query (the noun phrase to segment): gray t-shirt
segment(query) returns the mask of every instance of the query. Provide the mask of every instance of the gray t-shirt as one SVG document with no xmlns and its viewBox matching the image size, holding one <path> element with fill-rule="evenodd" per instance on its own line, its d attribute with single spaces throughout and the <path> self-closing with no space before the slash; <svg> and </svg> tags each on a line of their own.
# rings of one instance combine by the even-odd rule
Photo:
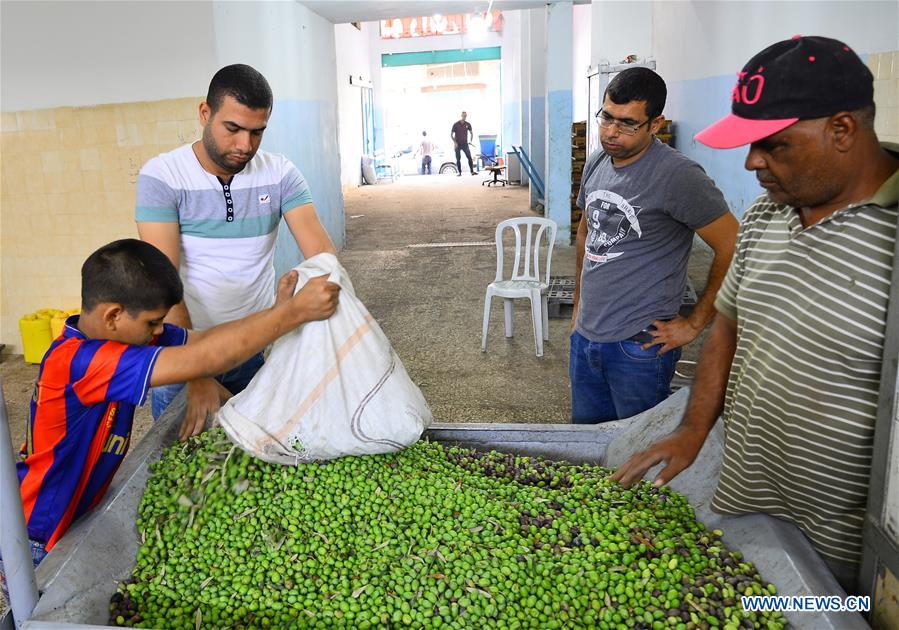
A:
<svg viewBox="0 0 899 630">
<path fill-rule="evenodd" d="M 619 168 L 612 165 L 611 158 L 600 149 L 590 156 L 584 168 L 577 204 L 586 213 L 588 230 L 580 288 L 579 310 L 576 328 L 581 335 L 595 342 L 612 342 L 627 339 L 647 327 L 656 319 L 668 319 L 676 316 L 682 301 L 694 231 L 707 225 L 729 211 L 723 195 L 697 163 L 655 139 L 653 144 L 637 161 Z"/>
</svg>

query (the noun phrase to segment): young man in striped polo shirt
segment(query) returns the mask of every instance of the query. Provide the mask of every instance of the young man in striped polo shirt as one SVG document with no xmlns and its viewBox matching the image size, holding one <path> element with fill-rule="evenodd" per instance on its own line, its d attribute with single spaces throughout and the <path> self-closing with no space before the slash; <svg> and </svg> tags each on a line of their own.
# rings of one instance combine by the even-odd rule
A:
<svg viewBox="0 0 899 630">
<path fill-rule="evenodd" d="M 236 64 L 219 69 L 211 81 L 206 99 L 198 108 L 203 131 L 202 139 L 151 159 L 140 171 L 137 186 L 136 220 L 140 237 L 165 252 L 179 270 L 184 287 L 184 301 L 172 308 L 165 321 L 187 328 L 204 329 L 265 309 L 273 303 L 275 283 L 273 255 L 282 216 L 305 258 L 324 252 L 336 253 L 335 247 L 319 221 L 307 183 L 295 166 L 283 156 L 258 150 L 272 110 L 273 94 L 264 76 L 248 65 Z M 187 409 L 180 436 L 182 440 L 203 430 L 207 417 L 215 413 L 225 399 L 243 390 L 264 362 L 261 352 L 225 375 L 188 382 Z M 152 412 L 157 418 L 184 386 L 178 385 L 152 390 Z"/>
<path fill-rule="evenodd" d="M 733 91 L 732 114 L 698 134 L 695 139 L 716 149 L 751 145 L 745 163 L 766 190 L 744 214 L 732 265 L 716 300 L 717 315 L 702 352 L 693 391 L 680 427 L 671 435 L 631 458 L 614 474 L 617 480 L 630 485 L 658 462 L 667 462 L 654 482 L 666 483 L 692 463 L 720 413 L 725 417 L 725 451 L 713 508 L 725 514 L 764 512 L 796 524 L 819 551 L 847 592 L 856 592 L 870 469 L 896 232 L 899 191 L 899 145 L 880 144 L 874 131 L 873 76 L 856 54 L 840 41 L 821 37 L 798 37 L 769 46 L 746 64 Z"/>
</svg>

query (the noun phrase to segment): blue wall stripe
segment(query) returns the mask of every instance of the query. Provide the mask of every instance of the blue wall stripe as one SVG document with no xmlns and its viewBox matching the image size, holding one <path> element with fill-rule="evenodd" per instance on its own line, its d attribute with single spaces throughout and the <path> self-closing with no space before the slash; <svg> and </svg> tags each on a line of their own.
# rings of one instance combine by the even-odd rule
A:
<svg viewBox="0 0 899 630">
<path fill-rule="evenodd" d="M 545 157 L 546 153 L 545 146 L 545 96 L 535 96 L 530 99 L 530 135 L 527 149 L 532 165 L 539 176 L 545 182 L 546 178 L 545 167 Z M 537 204 L 539 198 L 536 186 L 530 186 L 530 193 L 531 205 Z"/>
<path fill-rule="evenodd" d="M 694 141 L 693 137 L 700 131 L 717 120 L 730 113 L 731 91 L 736 79 L 734 74 L 669 83 L 666 116 L 674 121 L 675 148 L 701 165 L 723 193 L 733 213 L 739 218 L 756 197 L 764 191 L 758 184 L 755 175 L 743 167 L 748 151 L 748 146 L 727 150 L 712 149 Z"/>
<path fill-rule="evenodd" d="M 546 217 L 555 221 L 558 226 L 555 242 L 567 246 L 570 242 L 571 208 L 571 139 L 572 105 L 573 99 L 571 89 L 548 92 L 546 101 L 549 118 L 549 127 L 547 131 L 549 139 L 549 148 L 548 171 L 545 177 L 546 183 Z"/>
<path fill-rule="evenodd" d="M 337 116 L 337 103 L 333 101 L 276 100 L 262 146 L 265 150 L 283 154 L 297 166 L 307 181 L 318 216 L 337 248 L 342 249 L 345 244 L 344 202 L 340 182 L 340 165 L 338 149 Z M 301 261 L 302 257 L 285 222 L 281 220 L 275 253 L 275 267 L 278 277 Z"/>
</svg>

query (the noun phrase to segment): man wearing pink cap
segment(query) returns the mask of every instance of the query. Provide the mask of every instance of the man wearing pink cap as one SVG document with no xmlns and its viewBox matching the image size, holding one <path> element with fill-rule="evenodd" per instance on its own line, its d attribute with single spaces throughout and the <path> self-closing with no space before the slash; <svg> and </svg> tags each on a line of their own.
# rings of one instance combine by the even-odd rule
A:
<svg viewBox="0 0 899 630">
<path fill-rule="evenodd" d="M 822 37 L 798 37 L 774 44 L 752 58 L 740 72 L 733 93 L 732 114 L 699 133 L 695 139 L 716 149 L 750 145 L 745 164 L 766 191 L 745 211 L 732 263 L 715 303 L 718 312 L 704 347 L 686 412 L 678 430 L 626 462 L 613 477 L 628 486 L 661 461 L 667 463 L 655 479 L 656 485 L 665 484 L 693 462 L 719 415 L 723 415 L 726 427 L 725 451 L 712 509 L 727 514 L 762 512 L 796 523 L 819 551 L 847 592 L 854 592 L 860 558 L 896 233 L 899 192 L 899 145 L 880 144 L 874 131 L 873 76 L 856 54 L 842 42 Z"/>
</svg>

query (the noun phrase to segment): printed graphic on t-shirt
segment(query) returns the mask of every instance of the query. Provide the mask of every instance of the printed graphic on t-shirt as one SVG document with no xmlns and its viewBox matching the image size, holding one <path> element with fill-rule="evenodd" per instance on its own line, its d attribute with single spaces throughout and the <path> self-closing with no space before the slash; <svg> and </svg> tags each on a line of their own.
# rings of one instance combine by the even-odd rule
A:
<svg viewBox="0 0 899 630">
<path fill-rule="evenodd" d="M 588 233 L 585 255 L 586 260 L 592 263 L 588 268 L 593 269 L 623 254 L 619 251 L 614 251 L 617 245 L 633 231 L 639 239 L 642 235 L 642 230 L 637 216 L 642 208 L 633 206 L 620 195 L 608 190 L 596 190 L 587 195 L 585 204 L 587 213 Z"/>
</svg>

